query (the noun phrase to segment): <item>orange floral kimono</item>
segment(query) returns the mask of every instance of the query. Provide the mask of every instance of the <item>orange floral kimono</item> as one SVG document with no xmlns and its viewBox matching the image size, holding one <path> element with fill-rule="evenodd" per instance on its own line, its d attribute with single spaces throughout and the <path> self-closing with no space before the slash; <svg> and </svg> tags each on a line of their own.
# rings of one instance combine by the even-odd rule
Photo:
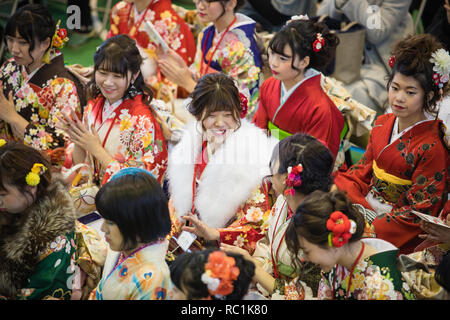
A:
<svg viewBox="0 0 450 320">
<path fill-rule="evenodd" d="M 113 158 L 106 168 L 101 168 L 95 162 L 95 170 L 99 180 L 103 184 L 107 182 L 113 174 L 126 167 L 140 167 L 149 171 L 162 183 L 167 165 L 167 148 L 160 125 L 156 120 L 151 109 L 153 105 L 164 102 L 157 100 L 152 100 L 150 106 L 143 102 L 143 94 L 139 94 L 133 99 L 126 99 L 115 104 L 107 106 L 110 110 L 104 110 L 105 106 L 105 100 L 102 95 L 94 100 L 89 101 L 83 116 L 83 122 L 89 128 L 94 125 L 106 150 Z M 90 161 L 86 158 L 86 162 Z"/>
</svg>

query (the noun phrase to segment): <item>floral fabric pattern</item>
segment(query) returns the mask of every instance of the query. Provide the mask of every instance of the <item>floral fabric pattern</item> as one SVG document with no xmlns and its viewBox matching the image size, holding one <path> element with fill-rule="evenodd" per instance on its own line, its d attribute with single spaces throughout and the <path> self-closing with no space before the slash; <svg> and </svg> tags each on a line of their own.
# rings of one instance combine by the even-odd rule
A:
<svg viewBox="0 0 450 320">
<path fill-rule="evenodd" d="M 70 114 L 72 110 L 81 118 L 81 111 L 80 104 L 75 85 L 72 81 L 66 78 L 54 76 L 45 79 L 42 86 L 36 84 L 32 82 L 34 75 L 31 79 L 14 60 L 10 59 L 4 64 L 0 70 L 0 79 L 3 83 L 3 90 L 6 97 L 12 90 L 13 94 L 13 100 L 17 113 L 29 122 L 23 137 L 17 137 L 11 131 L 8 124 L 1 121 L 0 126 L 0 136 L 6 140 L 17 140 L 21 141 L 23 139 L 24 143 L 38 150 L 44 151 L 51 157 L 53 165 L 59 167 L 63 162 L 64 149 L 67 143 L 67 137 L 61 130 L 56 129 L 57 117 L 63 114 Z"/>
</svg>

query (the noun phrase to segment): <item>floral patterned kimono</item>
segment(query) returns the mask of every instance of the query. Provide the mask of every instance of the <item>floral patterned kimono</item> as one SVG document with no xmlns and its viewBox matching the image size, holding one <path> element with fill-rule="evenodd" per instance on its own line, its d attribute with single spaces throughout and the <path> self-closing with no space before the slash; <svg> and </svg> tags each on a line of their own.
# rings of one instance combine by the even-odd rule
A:
<svg viewBox="0 0 450 320">
<path fill-rule="evenodd" d="M 262 64 L 262 60 L 260 52 L 255 39 L 255 21 L 245 15 L 237 13 L 236 20 L 231 26 L 229 30 L 225 30 L 220 34 L 213 25 L 208 26 L 199 34 L 197 44 L 197 51 L 194 64 L 191 66 L 194 72 L 194 76 L 197 80 L 206 74 L 214 72 L 222 72 L 228 75 L 237 81 L 240 92 L 246 94 L 248 98 L 248 119 L 253 114 L 259 98 L 259 76 L 261 72 Z"/>
<path fill-rule="evenodd" d="M 285 241 L 284 240 L 287 228 L 293 213 L 288 206 L 286 198 L 280 194 L 272 208 L 270 216 L 268 219 L 268 227 L 264 237 L 257 242 L 255 251 L 252 257 L 262 263 L 262 268 L 276 279 L 275 282 L 274 295 L 273 293 L 271 299 L 297 300 L 312 299 L 312 290 L 304 283 L 302 283 L 304 290 L 298 290 L 294 280 L 297 276 L 297 273 L 293 266 L 293 263 Z M 263 288 L 257 287 L 264 292 Z"/>
<path fill-rule="evenodd" d="M 161 89 L 160 93 L 162 94 L 157 97 L 167 101 L 170 90 L 175 91 L 177 86 L 160 75 L 157 71 L 157 66 L 154 60 L 156 56 L 155 51 L 156 47 L 154 42 L 150 38 L 144 27 L 146 21 L 150 21 L 170 48 L 177 52 L 183 59 L 187 65 L 191 65 L 194 60 L 196 47 L 194 37 L 189 27 L 184 20 L 179 17 L 172 7 L 170 0 L 153 0 L 144 12 L 138 13 L 134 4 L 124 1 L 120 1 L 113 7 L 110 18 L 111 26 L 107 37 L 111 37 L 120 34 L 128 34 L 131 38 L 135 39 L 142 56 L 146 58 L 142 67 L 142 71 L 146 82 L 152 85 L 155 90 Z"/>
<path fill-rule="evenodd" d="M 165 259 L 168 244 L 167 240 L 158 243 L 154 243 L 137 250 L 120 262 L 119 257 L 120 253 L 109 250 L 102 277 L 96 289 L 91 292 L 89 300 L 165 300 L 170 283 L 170 271 Z"/>
<path fill-rule="evenodd" d="M 377 214 L 372 223 L 377 238 L 383 239 L 393 244 L 400 249 L 400 253 L 411 253 L 422 240 L 417 236 L 423 232 L 419 225 L 419 218 L 410 211 L 414 210 L 437 217 L 445 203 L 448 190 L 448 176 L 449 154 L 442 141 L 441 134 L 441 121 L 429 119 L 421 121 L 399 133 L 396 138 L 392 139 L 393 130 L 396 130 L 396 117 L 392 114 L 387 114 L 379 117 L 376 121 L 371 133 L 368 145 L 363 158 L 346 172 L 339 172 L 335 179 L 335 183 L 340 190 L 345 191 L 353 202 L 373 211 Z"/>
<path fill-rule="evenodd" d="M 67 138 L 63 132 L 55 128 L 57 121 L 56 117 L 62 113 L 69 114 L 72 110 L 81 118 L 80 101 L 74 77 L 65 69 L 63 55 L 53 50 L 51 54 L 51 63 L 43 65 L 31 74 L 27 74 L 25 67 L 16 64 L 13 58 L 5 62 L 0 71 L 0 79 L 3 83 L 3 91 L 6 98 L 12 90 L 16 112 L 29 122 L 23 137 L 19 137 L 14 134 L 8 124 L 0 120 L 0 137 L 6 140 L 19 140 L 36 149 L 44 151 L 50 156 L 52 165 L 59 168 L 63 163 Z"/>
<path fill-rule="evenodd" d="M 377 300 L 414 300 L 415 297 L 408 285 L 402 277 L 401 273 L 396 266 L 398 249 L 386 241 L 379 239 L 363 239 L 364 244 L 377 248 L 377 253 L 358 262 L 355 267 L 350 281 L 350 271 L 341 266 L 337 265 L 329 272 L 323 274 L 323 278 L 320 284 L 318 294 L 318 298 L 324 300 L 336 299 Z M 350 288 L 348 287 L 350 282 Z"/>
<path fill-rule="evenodd" d="M 157 100 L 152 100 L 149 107 L 143 100 L 144 98 L 142 94 L 138 94 L 134 99 L 128 98 L 117 102 L 111 105 L 100 95 L 97 99 L 89 101 L 83 116 L 83 121 L 89 129 L 93 124 L 98 133 L 105 149 L 113 158 L 106 168 L 99 168 L 100 165 L 95 164 L 95 170 L 99 180 L 103 184 L 107 182 L 113 174 L 126 167 L 141 167 L 149 171 L 162 183 L 167 165 L 167 148 L 160 125 L 156 120 L 151 109 L 153 105 L 164 102 Z M 85 159 L 88 164 L 90 159 Z"/>
<path fill-rule="evenodd" d="M 243 248 L 252 254 L 258 240 L 263 237 L 266 226 L 266 222 L 271 206 L 266 185 L 262 183 L 263 178 L 269 173 L 269 163 L 273 148 L 277 142 L 267 138 L 263 131 L 257 128 L 242 118 L 240 128 L 228 136 L 226 141 L 212 155 L 207 152 L 207 144 L 197 130 L 197 122 L 190 123 L 179 143 L 175 146 L 170 155 L 167 175 L 171 197 L 171 212 L 173 220 L 173 227 L 172 234 L 177 235 L 184 223 L 180 217 L 192 211 L 193 206 L 198 218 L 209 226 L 217 229 L 220 233 L 220 241 Z"/>
</svg>

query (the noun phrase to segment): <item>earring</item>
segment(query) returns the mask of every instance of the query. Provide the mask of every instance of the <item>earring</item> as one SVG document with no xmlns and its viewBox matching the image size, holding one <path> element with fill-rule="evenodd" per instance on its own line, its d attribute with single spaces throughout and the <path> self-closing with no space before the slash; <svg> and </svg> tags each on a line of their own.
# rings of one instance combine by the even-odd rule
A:
<svg viewBox="0 0 450 320">
<path fill-rule="evenodd" d="M 128 95 L 132 98 L 133 98 L 138 95 L 139 92 L 138 91 L 133 82 L 132 82 L 129 87 L 128 90 Z"/>
</svg>

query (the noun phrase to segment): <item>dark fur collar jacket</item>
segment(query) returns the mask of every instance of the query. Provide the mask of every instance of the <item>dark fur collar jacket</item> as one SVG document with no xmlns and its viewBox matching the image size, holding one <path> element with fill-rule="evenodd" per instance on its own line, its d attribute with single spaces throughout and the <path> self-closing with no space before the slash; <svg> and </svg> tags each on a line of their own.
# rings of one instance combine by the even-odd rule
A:
<svg viewBox="0 0 450 320">
<path fill-rule="evenodd" d="M 0 226 L 0 295 L 10 299 L 14 299 L 40 260 L 40 253 L 57 237 L 65 234 L 74 230 L 75 226 L 76 212 L 74 207 L 72 198 L 62 181 L 56 180 L 49 186 L 47 195 L 33 204 L 27 211 L 20 215 L 10 217 L 8 222 L 4 221 Z"/>
</svg>

